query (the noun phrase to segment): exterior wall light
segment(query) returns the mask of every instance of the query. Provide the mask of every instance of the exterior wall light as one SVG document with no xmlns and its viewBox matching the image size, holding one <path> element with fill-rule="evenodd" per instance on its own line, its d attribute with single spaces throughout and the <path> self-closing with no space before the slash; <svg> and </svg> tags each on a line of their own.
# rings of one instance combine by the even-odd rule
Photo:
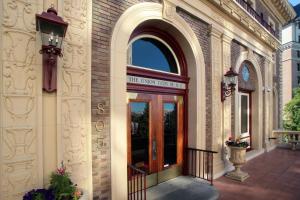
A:
<svg viewBox="0 0 300 200">
<path fill-rule="evenodd" d="M 231 67 L 229 71 L 228 70 L 224 76 L 224 80 L 221 83 L 221 100 L 222 102 L 225 101 L 226 97 L 227 97 L 231 96 L 234 91 L 235 91 L 235 87 L 238 81 L 238 76 L 239 74 Z"/>
<path fill-rule="evenodd" d="M 40 14 L 36 14 L 36 31 L 40 31 L 41 35 L 42 43 L 42 48 L 40 51 L 41 54 L 43 54 L 43 90 L 50 92 L 54 92 L 57 88 L 57 56 L 62 57 L 61 48 L 63 40 L 65 36 L 68 25 L 61 17 L 57 16 L 57 12 L 52 5 L 47 11 Z"/>
</svg>

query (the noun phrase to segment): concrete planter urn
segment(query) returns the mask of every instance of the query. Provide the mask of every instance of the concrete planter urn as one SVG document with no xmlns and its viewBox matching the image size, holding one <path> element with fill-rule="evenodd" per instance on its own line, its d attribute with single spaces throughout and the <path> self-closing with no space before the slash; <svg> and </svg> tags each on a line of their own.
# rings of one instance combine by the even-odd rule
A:
<svg viewBox="0 0 300 200">
<path fill-rule="evenodd" d="M 245 160 L 246 153 L 246 149 L 245 147 L 241 147 L 229 146 L 231 151 L 230 158 L 229 160 L 232 162 L 235 168 L 236 169 L 226 174 L 226 177 L 230 178 L 234 180 L 240 181 L 242 182 L 249 177 L 249 174 L 245 172 L 244 172 L 239 168 L 243 167 L 241 166 L 246 163 L 246 158 Z"/>
</svg>

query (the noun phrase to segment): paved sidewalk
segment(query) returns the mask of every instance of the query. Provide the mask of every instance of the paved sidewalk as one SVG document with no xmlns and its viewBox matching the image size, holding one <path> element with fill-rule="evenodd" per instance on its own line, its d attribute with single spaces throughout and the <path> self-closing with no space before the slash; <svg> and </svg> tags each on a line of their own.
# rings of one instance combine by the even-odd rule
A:
<svg viewBox="0 0 300 200">
<path fill-rule="evenodd" d="M 287 149 L 280 149 L 278 148 L 268 153 L 262 155 L 249 161 L 242 169 L 250 174 L 250 178 L 246 179 L 243 183 L 231 180 L 225 177 L 222 177 L 214 181 L 214 186 L 219 190 L 220 196 L 219 200 L 300 200 L 300 150 L 294 151 Z"/>
<path fill-rule="evenodd" d="M 175 178 L 148 189 L 147 190 L 147 200 L 217 200 L 219 195 L 217 190 L 206 182 L 199 179 L 186 176 L 180 176 Z"/>
</svg>

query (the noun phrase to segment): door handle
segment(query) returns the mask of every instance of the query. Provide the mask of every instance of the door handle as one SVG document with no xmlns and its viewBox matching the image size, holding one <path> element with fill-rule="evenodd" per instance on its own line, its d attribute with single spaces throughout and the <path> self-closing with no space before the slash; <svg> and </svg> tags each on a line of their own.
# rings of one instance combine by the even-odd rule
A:
<svg viewBox="0 0 300 200">
<path fill-rule="evenodd" d="M 157 143 L 155 139 L 152 141 L 152 159 L 155 160 L 157 159 Z"/>
</svg>

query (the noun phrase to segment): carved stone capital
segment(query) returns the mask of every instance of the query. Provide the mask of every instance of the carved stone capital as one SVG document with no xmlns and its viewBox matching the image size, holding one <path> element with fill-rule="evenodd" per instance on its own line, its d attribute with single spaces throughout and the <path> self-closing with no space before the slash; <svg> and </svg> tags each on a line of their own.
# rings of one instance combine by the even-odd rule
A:
<svg viewBox="0 0 300 200">
<path fill-rule="evenodd" d="M 230 44 L 233 38 L 232 38 L 225 34 L 222 34 L 222 40 L 225 44 L 226 43 Z"/>
<path fill-rule="evenodd" d="M 221 38 L 221 37 L 223 33 L 215 27 L 212 25 L 210 25 L 209 28 L 209 35 L 212 37 Z"/>
<path fill-rule="evenodd" d="M 163 18 L 169 21 L 173 21 L 173 19 L 176 14 L 176 5 L 168 0 L 164 0 L 163 3 Z"/>
</svg>

